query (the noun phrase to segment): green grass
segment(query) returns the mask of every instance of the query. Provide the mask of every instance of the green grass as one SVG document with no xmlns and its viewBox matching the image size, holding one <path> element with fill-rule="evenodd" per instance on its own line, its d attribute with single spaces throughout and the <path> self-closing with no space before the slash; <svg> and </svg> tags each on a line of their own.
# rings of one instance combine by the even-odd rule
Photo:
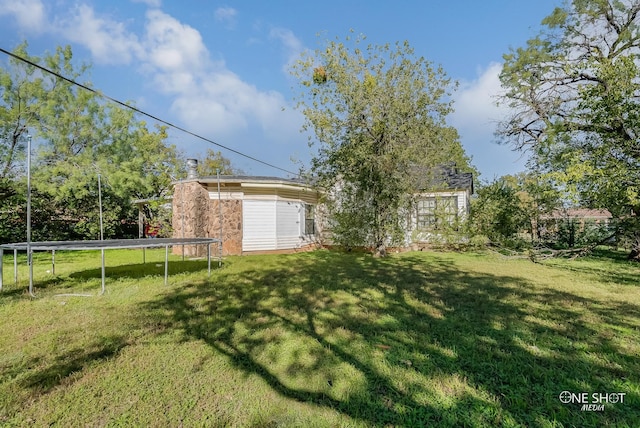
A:
<svg viewBox="0 0 640 428">
<path fill-rule="evenodd" d="M 20 285 L 14 286 L 12 257 L 5 257 L 5 287 L 0 297 L 0 426 L 215 426 L 294 427 L 379 426 L 636 427 L 640 417 L 640 266 L 610 251 L 575 261 L 555 260 L 539 264 L 487 254 L 407 253 L 377 260 L 367 255 L 320 251 L 293 255 L 233 257 L 207 277 L 206 262 L 171 259 L 169 285 L 163 285 L 164 251 L 147 251 L 147 265 L 141 265 L 141 251 L 107 251 L 107 293 L 99 297 L 57 296 L 61 293 L 97 293 L 100 288 L 100 253 L 57 253 L 55 278 L 45 271 L 50 269 L 47 254 L 36 255 L 36 300 L 25 295 L 26 275 L 21 258 Z M 599 412 L 581 411 L 579 404 L 562 404 L 558 398 L 561 391 L 596 393 L 625 392 L 624 403 L 608 404 Z"/>
</svg>

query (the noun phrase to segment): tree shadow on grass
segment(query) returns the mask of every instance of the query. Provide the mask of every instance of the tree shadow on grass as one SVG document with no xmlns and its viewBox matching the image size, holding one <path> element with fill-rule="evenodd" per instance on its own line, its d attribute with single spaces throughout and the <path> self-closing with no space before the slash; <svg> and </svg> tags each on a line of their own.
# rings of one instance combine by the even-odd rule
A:
<svg viewBox="0 0 640 428">
<path fill-rule="evenodd" d="M 42 252 L 34 253 L 34 288 L 36 293 L 40 290 L 53 289 L 61 285 L 65 287 L 60 292 L 68 292 L 78 288 L 95 288 L 95 284 L 87 285 L 87 281 L 96 280 L 98 289 L 102 275 L 102 268 L 80 269 L 69 274 L 59 274 L 61 264 L 72 265 L 76 262 L 81 262 L 86 266 L 88 252 L 94 257 L 95 265 L 100 266 L 100 251 L 91 250 L 89 251 L 64 251 L 56 253 L 55 266 L 57 267 L 55 275 L 50 272 L 53 268 L 51 254 Z M 139 263 L 115 264 L 110 265 L 109 253 L 106 255 L 105 276 L 106 281 L 111 281 L 117 279 L 139 279 L 152 276 L 163 278 L 165 270 L 164 259 L 157 260 L 144 260 L 141 252 L 131 251 L 131 256 Z M 7 297 L 16 298 L 24 296 L 28 287 L 28 273 L 23 271 L 26 264 L 26 256 L 19 254 L 18 263 L 21 270 L 19 276 L 19 281 L 16 285 L 13 271 L 5 267 L 13 264 L 12 255 L 5 257 L 4 287 L 0 293 L 0 305 Z M 173 257 L 169 260 L 168 269 L 169 283 L 173 275 L 194 273 L 199 271 L 206 272 L 208 267 L 207 259 L 189 260 L 177 260 Z M 211 270 L 218 268 L 218 261 L 212 257 L 211 262 Z"/>
<path fill-rule="evenodd" d="M 150 276 L 157 276 L 164 277 L 165 268 L 164 261 L 156 261 L 144 263 L 119 265 L 115 266 L 105 266 L 105 274 L 106 278 L 121 278 L 138 279 Z M 178 261 L 170 260 L 168 266 L 168 276 L 179 274 L 198 272 L 204 272 L 206 275 L 207 267 L 207 260 Z M 69 277 L 75 279 L 100 279 L 102 274 L 101 268 L 95 269 L 88 269 L 72 273 Z M 212 260 L 211 265 L 212 270 L 217 268 L 218 264 Z"/>
<path fill-rule="evenodd" d="M 76 271 L 67 275 L 48 275 L 43 278 L 39 276 L 34 279 L 34 288 L 36 293 L 43 290 L 50 290 L 62 293 L 68 293 L 80 289 L 85 292 L 90 289 L 92 293 L 99 291 L 102 275 L 102 268 L 90 268 Z M 163 283 L 165 270 L 164 261 L 149 261 L 145 263 L 138 263 L 109 266 L 105 266 L 105 279 L 107 287 L 115 280 L 141 279 L 151 277 L 157 277 L 159 285 Z M 202 272 L 206 277 L 208 266 L 206 260 L 194 260 L 182 261 L 170 260 L 168 267 L 168 281 L 171 285 L 172 277 L 176 275 Z M 22 279 L 21 284 L 17 287 L 11 283 L 11 290 L 5 291 L 5 295 L 24 295 L 27 284 Z M 212 260 L 211 265 L 212 271 L 218 268 L 218 263 Z"/>
<path fill-rule="evenodd" d="M 112 336 L 101 338 L 93 344 L 85 347 L 71 349 L 56 356 L 54 360 L 49 365 L 38 370 L 33 371 L 21 380 L 21 384 L 25 387 L 37 390 L 42 393 L 47 392 L 56 386 L 62 384 L 72 375 L 77 372 L 81 372 L 86 366 L 115 356 L 128 344 L 124 337 Z M 38 361 L 32 361 L 31 364 L 37 365 Z"/>
<path fill-rule="evenodd" d="M 261 266 L 219 271 L 209 284 L 205 281 L 163 295 L 160 300 L 145 304 L 141 316 L 153 318 L 163 329 L 184 332 L 185 340 L 201 340 L 228 357 L 240 371 L 258 375 L 281 395 L 302 402 L 325 406 L 372 425 L 421 426 L 602 426 L 606 425 L 629 426 L 640 417 L 637 376 L 640 371 L 640 360 L 633 348 L 626 349 L 608 327 L 637 330 L 640 309 L 637 305 L 595 301 L 555 289 L 538 287 L 518 277 L 465 271 L 444 258 L 418 254 L 407 254 L 386 259 L 321 251 L 309 254 L 254 259 Z M 573 392 L 626 392 L 625 404 L 607 406 L 605 412 L 581 412 L 579 406 L 559 402 L 559 393 L 566 390 Z"/>
<path fill-rule="evenodd" d="M 51 391 L 60 385 L 69 385 L 77 379 L 74 375 L 78 373 L 82 374 L 86 368 L 116 356 L 129 344 L 126 337 L 112 335 L 100 337 L 94 341 L 82 347 L 76 347 L 59 352 L 53 358 L 45 355 L 28 357 L 18 363 L 4 367 L 0 367 L 2 373 L 0 377 L 4 392 L 9 391 L 10 393 L 0 394 L 0 425 L 12 414 L 38 397 Z M 18 385 L 20 388 L 12 388 L 12 384 Z"/>
<path fill-rule="evenodd" d="M 604 248 L 596 248 L 589 254 L 574 260 L 571 263 L 565 260 L 558 262 L 558 260 L 551 259 L 544 264 L 551 262 L 554 268 L 576 273 L 589 275 L 596 281 L 604 283 L 611 283 L 628 286 L 636 287 L 640 286 L 640 263 L 628 259 L 628 253 L 626 252 Z M 603 267 L 603 260 L 606 260 L 606 265 Z M 588 262 L 595 262 L 595 265 Z"/>
</svg>

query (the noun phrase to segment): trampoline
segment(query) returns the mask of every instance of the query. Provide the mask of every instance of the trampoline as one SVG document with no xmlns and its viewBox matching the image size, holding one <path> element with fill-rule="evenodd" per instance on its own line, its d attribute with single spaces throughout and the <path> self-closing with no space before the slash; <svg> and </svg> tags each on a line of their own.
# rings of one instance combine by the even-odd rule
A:
<svg viewBox="0 0 640 428">
<path fill-rule="evenodd" d="M 55 250 L 101 250 L 101 288 L 100 295 L 105 293 L 105 262 L 104 251 L 108 249 L 155 248 L 165 247 L 164 282 L 166 286 L 168 282 L 168 261 L 169 247 L 176 245 L 207 245 L 207 266 L 209 276 L 211 272 L 211 244 L 218 244 L 218 264 L 221 265 L 222 249 L 222 240 L 215 238 L 143 238 L 139 239 L 95 240 L 63 241 L 52 241 L 12 243 L 0 245 L 0 291 L 3 286 L 3 258 L 5 250 L 14 250 L 14 279 L 17 284 L 17 251 L 52 251 L 52 274 L 55 274 Z M 33 284 L 32 261 L 29 270 L 29 294 L 33 296 Z"/>
</svg>

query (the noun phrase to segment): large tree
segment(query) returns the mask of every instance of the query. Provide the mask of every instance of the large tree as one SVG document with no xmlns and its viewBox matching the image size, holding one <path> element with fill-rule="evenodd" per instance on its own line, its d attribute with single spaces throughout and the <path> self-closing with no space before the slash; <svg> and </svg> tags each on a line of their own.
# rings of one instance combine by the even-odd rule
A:
<svg viewBox="0 0 640 428">
<path fill-rule="evenodd" d="M 15 178 L 21 175 L 23 166 L 25 144 L 29 129 L 37 121 L 38 113 L 38 103 L 44 95 L 44 89 L 37 69 L 12 59 L 7 69 L 0 68 L 0 202 L 17 194 Z M 16 47 L 15 53 L 22 56 L 26 56 L 26 43 Z"/>
<path fill-rule="evenodd" d="M 87 90 L 17 59 L 12 59 L 3 74 L 3 101 L 0 106 L 10 113 L 2 129 L 17 130 L 21 133 L 15 141 L 9 138 L 3 140 L 3 163 L 19 173 L 23 164 L 25 134 L 27 130 L 33 135 L 33 171 L 34 207 L 47 210 L 46 215 L 34 212 L 34 239 L 99 238 L 98 175 L 101 177 L 105 236 L 125 236 L 136 231 L 137 212 L 132 204 L 133 199 L 162 197 L 169 194 L 171 176 L 178 176 L 183 163 L 175 147 L 166 144 L 166 131 L 162 128 L 152 131 L 130 111 L 101 98 L 97 92 Z M 70 47 L 58 48 L 55 53 L 38 58 L 29 56 L 23 45 L 15 51 L 17 55 L 69 79 L 78 81 L 88 70 L 87 65 L 75 66 Z M 22 212 L 23 195 L 20 199 L 3 204 L 3 211 Z M 24 189 L 24 181 L 18 187 Z"/>
<path fill-rule="evenodd" d="M 454 85 L 441 68 L 416 55 L 407 42 L 390 45 L 365 45 L 365 38 L 361 36 L 344 41 L 327 41 L 326 45 L 298 61 L 291 71 L 301 84 L 298 104 L 306 118 L 304 130 L 309 132 L 311 145 L 317 148 L 311 167 L 312 178 L 326 190 L 333 239 L 344 245 L 370 247 L 378 255 L 385 255 L 387 245 L 399 244 L 403 239 L 407 210 L 410 206 L 415 183 L 415 173 L 442 163 L 454 161 L 463 169 L 468 168 L 468 160 L 459 142 L 457 132 L 445 124 L 445 118 L 453 110 L 449 96 Z"/>
<path fill-rule="evenodd" d="M 555 185 L 546 178 L 533 173 L 519 173 L 515 175 L 506 175 L 496 179 L 489 183 L 479 184 L 476 193 L 476 197 L 472 201 L 471 208 L 470 227 L 473 233 L 485 236 L 494 244 L 509 247 L 521 247 L 525 245 L 537 245 L 541 240 L 540 231 L 543 227 L 543 218 L 562 206 L 562 194 L 557 190 Z M 520 232 L 526 232 L 530 238 L 530 242 L 525 242 Z"/>
<path fill-rule="evenodd" d="M 514 112 L 501 123 L 497 133 L 520 149 L 532 151 L 532 163 L 539 169 L 551 174 L 578 197 L 581 203 L 593 207 L 609 209 L 619 220 L 623 230 L 634 237 L 631 258 L 640 257 L 640 232 L 638 221 L 640 210 L 640 63 L 639 0 L 574 0 L 557 9 L 542 22 L 543 28 L 538 36 L 528 41 L 526 46 L 511 50 L 506 56 L 501 81 L 506 90 L 502 100 Z"/>
</svg>

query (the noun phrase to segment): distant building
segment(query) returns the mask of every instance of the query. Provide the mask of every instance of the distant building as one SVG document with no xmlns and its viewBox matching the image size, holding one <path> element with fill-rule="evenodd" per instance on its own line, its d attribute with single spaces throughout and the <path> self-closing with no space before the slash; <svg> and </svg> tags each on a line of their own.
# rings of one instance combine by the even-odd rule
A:
<svg viewBox="0 0 640 428">
<path fill-rule="evenodd" d="M 566 209 L 559 209 L 554 211 L 550 214 L 542 215 L 540 220 L 548 224 L 557 224 L 564 221 L 573 221 L 578 223 L 583 230 L 587 223 L 605 226 L 609 224 L 613 218 L 612 214 L 608 210 L 604 209 L 574 208 L 570 208 Z"/>
</svg>

